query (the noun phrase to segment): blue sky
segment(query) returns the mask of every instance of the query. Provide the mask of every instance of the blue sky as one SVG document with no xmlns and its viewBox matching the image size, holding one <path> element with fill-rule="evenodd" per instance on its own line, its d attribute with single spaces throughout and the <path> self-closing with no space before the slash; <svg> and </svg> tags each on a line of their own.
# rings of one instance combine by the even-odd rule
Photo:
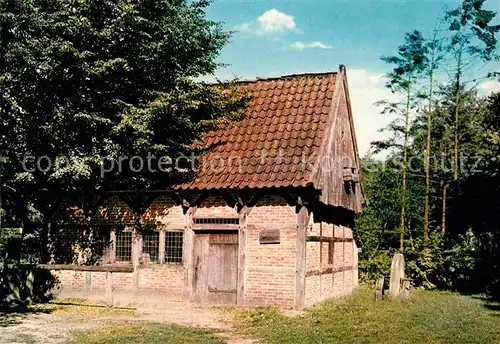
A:
<svg viewBox="0 0 500 344">
<path fill-rule="evenodd" d="M 336 71 L 341 63 L 347 67 L 360 155 L 368 150 L 369 142 L 384 137 L 377 130 L 386 125 L 391 119 L 380 115 L 373 103 L 378 100 L 393 97 L 384 87 L 383 74 L 391 68 L 379 60 L 381 55 L 393 55 L 403 40 L 406 32 L 417 28 L 429 36 L 445 10 L 455 7 L 459 1 L 335 1 L 331 0 L 313 1 L 260 1 L 215 0 L 207 11 L 208 18 L 224 22 L 225 28 L 239 31 L 234 34 L 230 43 L 225 47 L 219 60 L 230 65 L 218 71 L 216 76 L 221 79 L 229 79 L 235 76 L 247 79 L 296 73 L 313 72 Z M 486 7 L 500 9 L 500 0 L 489 0 Z M 498 83 L 491 82 L 481 86 L 487 91 L 498 88 Z"/>
</svg>

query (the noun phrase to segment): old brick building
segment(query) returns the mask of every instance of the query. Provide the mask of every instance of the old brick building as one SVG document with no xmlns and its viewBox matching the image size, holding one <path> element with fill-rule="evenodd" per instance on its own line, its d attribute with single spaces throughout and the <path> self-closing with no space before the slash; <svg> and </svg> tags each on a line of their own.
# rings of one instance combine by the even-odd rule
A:
<svg viewBox="0 0 500 344">
<path fill-rule="evenodd" d="M 286 76 L 238 83 L 238 87 L 247 90 L 251 96 L 244 119 L 204 136 L 204 143 L 210 152 L 203 157 L 203 166 L 192 181 L 169 190 L 156 190 L 143 195 L 139 204 L 125 193 L 115 193 L 100 197 L 92 222 L 109 229 L 110 246 L 104 248 L 99 265 L 130 267 L 112 273 L 115 290 L 153 290 L 168 297 L 203 303 L 224 303 L 243 305 L 281 305 L 299 308 L 324 299 L 349 294 L 358 284 L 358 247 L 353 229 L 353 215 L 361 210 L 363 195 L 345 68 L 341 66 L 338 72 Z M 64 288 L 105 290 L 105 271 L 81 271 L 58 265 L 54 269 Z M 75 231 L 64 219 L 64 214 L 75 205 L 68 199 L 60 209 L 59 220 L 60 233 Z M 65 249 L 76 251 L 74 246 Z M 142 229 L 137 231 L 137 222 Z M 59 248 L 64 251 L 64 242 Z"/>
</svg>

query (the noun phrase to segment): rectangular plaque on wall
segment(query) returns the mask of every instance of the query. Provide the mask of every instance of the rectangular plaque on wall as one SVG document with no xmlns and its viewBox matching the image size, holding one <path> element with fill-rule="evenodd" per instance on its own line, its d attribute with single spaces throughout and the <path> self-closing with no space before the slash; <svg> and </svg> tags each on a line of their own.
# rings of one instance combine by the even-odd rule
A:
<svg viewBox="0 0 500 344">
<path fill-rule="evenodd" d="M 260 244 L 279 244 L 280 242 L 280 233 L 279 229 L 272 229 L 270 230 L 262 230 L 259 234 L 259 240 Z"/>
</svg>

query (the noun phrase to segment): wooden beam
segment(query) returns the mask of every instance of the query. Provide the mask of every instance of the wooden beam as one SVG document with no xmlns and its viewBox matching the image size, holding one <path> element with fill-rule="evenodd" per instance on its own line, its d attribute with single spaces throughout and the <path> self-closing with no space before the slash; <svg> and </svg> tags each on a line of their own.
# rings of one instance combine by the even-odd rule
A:
<svg viewBox="0 0 500 344">
<path fill-rule="evenodd" d="M 334 269 L 331 267 L 326 268 L 321 270 L 311 270 L 306 273 L 306 277 L 328 274 L 332 273 L 336 273 L 354 270 L 357 267 L 353 266 L 343 266 L 345 267 L 341 267 Z"/>
<path fill-rule="evenodd" d="M 124 202 L 125 202 L 130 209 L 130 210 L 134 211 L 133 200 L 129 193 L 120 193 L 119 195 L 118 193 L 118 198 L 119 198 Z"/>
<path fill-rule="evenodd" d="M 295 295 L 295 309 L 302 309 L 305 305 L 305 288 L 306 266 L 306 232 L 307 226 L 309 222 L 309 213 L 306 207 L 302 206 L 297 215 L 296 249 L 296 272 Z"/>
<path fill-rule="evenodd" d="M 246 282 L 245 278 L 246 274 L 245 272 L 246 266 L 246 254 L 247 232 L 247 218 L 252 209 L 246 206 L 244 206 L 238 213 L 239 220 L 238 241 L 238 257 L 237 280 L 237 296 L 236 294 L 237 305 L 241 306 L 245 304 L 245 286 Z"/>
<path fill-rule="evenodd" d="M 189 210 L 191 206 L 191 204 L 188 200 L 184 199 L 183 199 L 181 204 L 184 216 L 185 215 L 186 217 L 186 215 Z"/>
<path fill-rule="evenodd" d="M 159 195 L 157 194 L 135 194 L 131 193 L 129 194 L 122 193 L 117 196 L 124 201 L 134 213 L 136 213 L 142 216 L 146 211 L 149 207 Z"/>
<path fill-rule="evenodd" d="M 210 228 L 194 228 L 192 229 L 195 234 L 235 234 L 237 233 L 237 229 L 234 228 L 236 227 L 233 227 L 229 229 L 222 228 L 218 229 Z M 212 227 L 214 226 L 212 225 L 211 225 Z"/>
<path fill-rule="evenodd" d="M 209 196 L 210 195 L 208 191 L 202 191 L 201 193 L 191 204 L 192 207 L 197 207 L 201 205 Z"/>
<path fill-rule="evenodd" d="M 307 236 L 306 241 L 311 242 L 352 242 L 355 240 L 352 238 L 333 237 L 315 236 Z"/>
<path fill-rule="evenodd" d="M 293 206 L 296 205 L 297 199 L 296 201 L 296 197 L 292 196 L 290 193 L 286 192 L 283 192 L 279 193 L 280 196 L 285 199 L 285 200 L 289 206 Z"/>
<path fill-rule="evenodd" d="M 85 271 L 84 275 L 85 277 L 85 282 L 84 287 L 86 291 L 90 291 L 91 290 L 92 282 L 92 276 L 91 271 Z"/>
<path fill-rule="evenodd" d="M 319 244 L 320 248 L 319 249 L 319 265 L 320 271 L 323 271 L 323 244 L 321 241 Z M 319 289 L 320 299 L 322 299 L 323 286 L 322 282 L 322 277 L 320 274 L 319 279 Z M 320 238 L 324 237 L 323 236 L 323 222 L 320 222 L 319 226 L 320 228 Z M 331 244 L 329 243 L 328 245 L 330 246 Z"/>
<path fill-rule="evenodd" d="M 224 190 L 220 192 L 221 197 L 225 200 L 228 205 L 232 208 L 236 205 L 237 201 L 230 192 Z"/>
<path fill-rule="evenodd" d="M 89 266 L 70 264 L 38 264 L 37 267 L 38 268 L 46 270 L 59 270 L 82 271 L 107 272 L 117 272 L 130 273 L 134 271 L 133 265 L 101 265 Z"/>
<path fill-rule="evenodd" d="M 185 231 L 184 233 L 183 252 L 184 274 L 184 292 L 183 292 L 185 301 L 192 302 L 193 294 L 193 289 L 194 267 L 193 259 L 194 239 L 195 238 L 193 228 L 194 216 L 198 207 L 190 207 L 186 209 L 184 216 L 184 227 Z"/>
<path fill-rule="evenodd" d="M 114 294 L 113 277 L 112 272 L 108 271 L 106 273 L 106 305 L 109 307 L 113 307 L 114 301 Z"/>
<path fill-rule="evenodd" d="M 182 197 L 177 193 L 169 193 L 170 198 L 172 199 L 177 206 L 182 204 L 184 198 Z"/>
<path fill-rule="evenodd" d="M 141 213 L 144 214 L 151 205 L 159 196 L 158 194 L 150 194 L 145 198 L 144 198 L 142 203 L 141 206 Z"/>
<path fill-rule="evenodd" d="M 140 259 L 142 254 L 142 233 L 141 235 L 142 227 L 142 220 L 141 222 L 142 215 L 139 211 L 135 210 L 137 211 L 133 211 L 133 220 L 132 243 L 132 262 L 134 269 L 132 280 L 133 286 L 134 289 L 138 289 L 139 285 L 139 271 L 138 271 L 140 263 Z"/>
<path fill-rule="evenodd" d="M 254 207 L 261 198 L 263 194 L 262 191 L 257 191 L 250 197 L 246 204 L 248 208 L 250 208 Z"/>
<path fill-rule="evenodd" d="M 384 276 L 380 277 L 375 281 L 375 289 L 374 300 L 377 301 L 378 301 L 382 300 L 383 296 L 383 294 L 384 288 L 383 290 L 384 284 Z"/>
<path fill-rule="evenodd" d="M 306 239 L 307 242 L 333 242 L 333 238 L 332 237 L 316 236 L 307 236 Z"/>
</svg>

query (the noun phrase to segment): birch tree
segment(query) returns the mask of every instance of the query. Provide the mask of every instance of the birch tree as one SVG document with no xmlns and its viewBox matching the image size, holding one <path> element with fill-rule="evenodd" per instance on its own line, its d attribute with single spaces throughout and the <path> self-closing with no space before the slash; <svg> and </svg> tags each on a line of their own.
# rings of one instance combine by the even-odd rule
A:
<svg viewBox="0 0 500 344">
<path fill-rule="evenodd" d="M 414 87 L 417 77 L 421 75 L 425 69 L 428 62 L 427 53 L 427 47 L 423 36 L 420 31 L 415 30 L 405 35 L 405 43 L 398 47 L 398 54 L 394 56 L 382 57 L 382 61 L 395 66 L 391 72 L 387 74 L 387 85 L 392 91 L 400 94 L 405 97 L 404 111 L 403 150 L 401 198 L 400 229 L 400 249 L 403 250 L 404 241 L 405 225 L 406 197 L 406 190 L 408 159 L 409 132 L 410 126 L 410 115 L 412 108 L 412 98 L 415 92 Z"/>
<path fill-rule="evenodd" d="M 459 135 L 462 92 L 465 86 L 463 77 L 467 72 L 472 75 L 471 71 L 477 68 L 479 62 L 486 62 L 499 59 L 498 52 L 496 49 L 497 41 L 496 35 L 500 29 L 500 25 L 492 25 L 491 22 L 496 17 L 496 12 L 491 10 L 487 10 L 483 7 L 486 0 L 464 0 L 460 6 L 446 13 L 445 19 L 449 24 L 449 30 L 451 35 L 448 49 L 455 64 L 453 73 L 454 83 L 454 96 L 455 100 L 454 109 L 454 180 L 459 179 Z"/>
</svg>

